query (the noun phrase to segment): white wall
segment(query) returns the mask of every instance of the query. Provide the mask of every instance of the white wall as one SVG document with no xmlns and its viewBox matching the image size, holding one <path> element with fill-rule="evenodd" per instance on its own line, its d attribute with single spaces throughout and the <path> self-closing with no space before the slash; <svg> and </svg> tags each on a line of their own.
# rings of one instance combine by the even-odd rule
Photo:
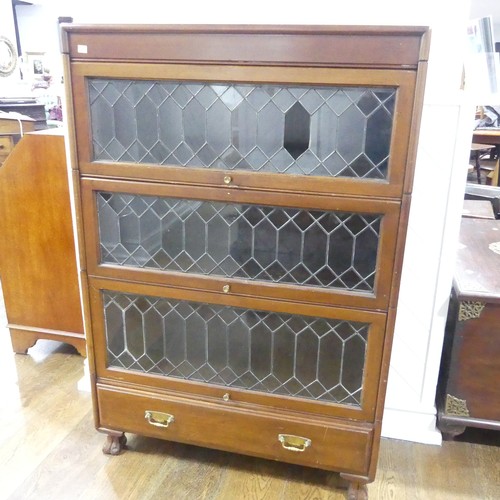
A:
<svg viewBox="0 0 500 500">
<path fill-rule="evenodd" d="M 15 31 L 12 11 L 12 7 L 11 0 L 0 0 L 0 35 L 5 36 L 15 43 Z"/>
<path fill-rule="evenodd" d="M 229 0 L 172 3 L 150 0 L 143 0 L 139 3 L 89 0 L 82 2 L 53 0 L 48 11 L 48 19 L 71 15 L 76 22 L 113 23 L 191 23 L 300 24 L 355 24 L 430 25 L 433 31 L 429 69 L 418 153 L 416 175 L 396 327 L 394 346 L 390 372 L 383 435 L 430 443 L 440 443 L 440 435 L 435 429 L 434 398 L 453 266 L 454 250 L 457 239 L 466 173 L 467 157 L 471 137 L 472 107 L 464 104 L 464 97 L 460 89 L 462 68 L 461 45 L 469 12 L 469 0 L 422 0 L 410 3 L 397 0 L 361 0 L 356 2 L 308 0 L 307 4 L 300 3 L 257 0 L 245 5 Z M 22 18 L 22 37 L 28 36 L 27 26 L 34 28 L 38 23 Z M 25 43 L 31 47 L 39 43 L 41 34 Z M 54 38 L 46 33 L 43 44 Z M 53 29 L 51 20 L 42 30 Z"/>
<path fill-rule="evenodd" d="M 500 42 L 500 22 L 498 23 L 494 23 L 493 30 L 494 28 L 494 36 L 495 42 Z"/>
<path fill-rule="evenodd" d="M 6 37 L 16 46 L 15 30 L 11 0 L 0 0 L 0 35 Z M 18 75 L 16 70 L 13 74 L 8 77 L 4 77 L 0 78 L 0 95 L 9 93 L 5 90 L 8 86 L 10 89 L 10 83 L 16 79 Z"/>
</svg>

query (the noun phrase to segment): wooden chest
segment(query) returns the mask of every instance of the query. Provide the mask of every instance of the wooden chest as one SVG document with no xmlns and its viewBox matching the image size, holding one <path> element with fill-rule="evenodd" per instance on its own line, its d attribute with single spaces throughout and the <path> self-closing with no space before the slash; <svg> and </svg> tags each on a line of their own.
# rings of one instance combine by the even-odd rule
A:
<svg viewBox="0 0 500 500">
<path fill-rule="evenodd" d="M 468 218 L 462 218 L 460 238 L 453 290 L 446 331 L 438 391 L 438 424 L 445 437 L 451 437 L 462 433 L 467 426 L 500 429 L 500 388 L 497 382 L 500 377 L 500 221 Z"/>
</svg>

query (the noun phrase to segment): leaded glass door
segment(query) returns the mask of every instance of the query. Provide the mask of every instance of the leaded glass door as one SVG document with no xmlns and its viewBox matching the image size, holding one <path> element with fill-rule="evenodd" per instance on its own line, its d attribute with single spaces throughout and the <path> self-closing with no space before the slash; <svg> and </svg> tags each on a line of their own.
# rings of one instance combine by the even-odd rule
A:
<svg viewBox="0 0 500 500">
<path fill-rule="evenodd" d="M 176 186 L 149 185 L 132 182 L 110 182 L 90 179 L 83 182 L 83 195 L 85 199 L 85 223 L 89 272 L 94 275 L 153 282 L 223 293 L 227 286 L 231 294 L 264 296 L 298 301 L 341 305 L 354 303 L 375 309 L 387 306 L 399 210 L 399 205 L 393 202 L 353 200 L 334 198 L 319 201 L 301 198 L 293 195 L 260 195 L 260 204 L 253 193 L 228 193 L 222 190 Z"/>
<path fill-rule="evenodd" d="M 410 126 L 410 116 L 400 110 L 408 107 L 415 82 L 413 72 L 350 70 L 348 80 L 345 71 L 319 68 L 219 67 L 202 68 L 171 65 L 155 66 L 144 64 L 136 68 L 139 78 L 124 79 L 120 68 L 107 68 L 94 64 L 81 64 L 76 69 L 73 84 L 75 97 L 87 111 L 75 117 L 83 173 L 144 179 L 146 168 L 148 179 L 219 185 L 327 193 L 372 194 L 383 197 L 400 196 L 403 190 L 404 166 L 408 146 L 406 136 Z"/>
<path fill-rule="evenodd" d="M 302 306 L 260 299 L 225 297 L 221 298 L 209 293 L 199 292 L 194 293 L 152 285 L 128 284 L 101 279 L 92 279 L 93 317 L 94 327 L 98 332 L 98 376 L 113 377 L 118 373 L 131 382 L 145 383 L 144 376 L 148 375 L 148 383 L 162 387 L 201 394 L 227 395 L 234 400 L 249 403 L 261 403 L 289 409 L 305 409 L 314 413 L 331 413 L 333 404 L 341 417 L 366 418 L 373 410 L 383 342 L 384 314 L 374 313 L 349 312 L 329 307 Z"/>
</svg>

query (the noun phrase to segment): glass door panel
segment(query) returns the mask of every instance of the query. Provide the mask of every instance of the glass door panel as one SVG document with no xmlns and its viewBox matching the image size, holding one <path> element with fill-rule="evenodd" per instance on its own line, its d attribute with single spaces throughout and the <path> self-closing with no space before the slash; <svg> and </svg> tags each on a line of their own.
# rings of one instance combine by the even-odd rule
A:
<svg viewBox="0 0 500 500">
<path fill-rule="evenodd" d="M 212 384 L 227 387 L 360 407 L 362 402 L 370 323 L 256 310 L 229 306 L 103 290 L 102 297 L 108 366 L 132 371 Z"/>
<path fill-rule="evenodd" d="M 383 180 L 387 178 L 397 87 L 284 85 L 188 82 L 153 80 L 130 80 L 107 78 L 87 78 L 93 154 L 93 161 L 108 162 L 143 163 L 174 166 L 327 177 L 338 177 Z"/>
<path fill-rule="evenodd" d="M 217 276 L 347 290 L 357 292 L 374 292 L 382 220 L 385 215 L 277 207 L 260 205 L 231 203 L 98 191 L 96 195 L 100 256 L 100 263 L 211 276 Z"/>
</svg>

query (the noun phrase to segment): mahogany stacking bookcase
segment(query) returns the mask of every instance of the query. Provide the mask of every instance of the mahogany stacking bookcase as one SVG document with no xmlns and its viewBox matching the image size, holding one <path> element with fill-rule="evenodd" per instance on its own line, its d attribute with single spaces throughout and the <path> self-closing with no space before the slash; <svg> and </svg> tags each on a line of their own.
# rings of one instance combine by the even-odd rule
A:
<svg viewBox="0 0 500 500">
<path fill-rule="evenodd" d="M 341 472 L 348 481 L 350 498 L 364 498 L 376 471 L 385 390 L 411 192 L 417 136 L 428 49 L 428 30 L 416 27 L 196 26 L 67 26 L 62 29 L 69 101 L 70 139 L 86 327 L 97 429 L 108 434 L 104 452 L 119 454 L 128 432 Z"/>
</svg>

